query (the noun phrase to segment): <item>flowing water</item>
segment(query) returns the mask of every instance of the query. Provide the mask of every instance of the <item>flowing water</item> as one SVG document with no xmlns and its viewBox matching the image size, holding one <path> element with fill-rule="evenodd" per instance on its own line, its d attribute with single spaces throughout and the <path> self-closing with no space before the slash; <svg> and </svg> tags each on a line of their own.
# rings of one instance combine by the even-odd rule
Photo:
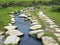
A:
<svg viewBox="0 0 60 45">
<path fill-rule="evenodd" d="M 28 34 L 30 30 L 29 29 L 31 23 L 29 22 L 31 21 L 24 21 L 24 18 L 20 18 L 17 16 L 15 16 L 16 23 L 14 24 L 17 25 L 19 32 L 20 30 L 23 34 L 24 32 L 24 36 L 21 37 L 21 40 L 18 45 L 42 45 L 42 41 L 41 40 L 37 40 L 37 39 L 30 36 Z"/>
</svg>

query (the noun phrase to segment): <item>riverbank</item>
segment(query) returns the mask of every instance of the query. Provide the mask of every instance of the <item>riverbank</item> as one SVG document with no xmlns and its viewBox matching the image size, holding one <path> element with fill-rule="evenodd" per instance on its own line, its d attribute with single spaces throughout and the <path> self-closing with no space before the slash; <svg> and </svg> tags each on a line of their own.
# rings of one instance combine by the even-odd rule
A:
<svg viewBox="0 0 60 45">
<path fill-rule="evenodd" d="M 9 25 L 7 24 L 11 22 L 10 19 L 11 18 L 9 13 L 13 11 L 14 13 L 16 10 L 20 10 L 24 8 L 25 7 L 21 7 L 15 6 L 17 7 L 9 7 L 5 9 L 0 9 L 0 31 L 6 31 L 4 28 L 4 26 Z"/>
</svg>

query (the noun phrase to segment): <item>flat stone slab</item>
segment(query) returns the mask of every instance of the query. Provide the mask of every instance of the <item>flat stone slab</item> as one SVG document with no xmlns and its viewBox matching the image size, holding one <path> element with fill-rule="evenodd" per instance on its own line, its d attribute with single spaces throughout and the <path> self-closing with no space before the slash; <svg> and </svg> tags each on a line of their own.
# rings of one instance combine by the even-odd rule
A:
<svg viewBox="0 0 60 45">
<path fill-rule="evenodd" d="M 15 22 L 16 21 L 12 21 L 11 24 L 14 24 Z"/>
<path fill-rule="evenodd" d="M 28 21 L 29 20 L 33 17 L 27 17 Z"/>
<path fill-rule="evenodd" d="M 8 30 L 12 30 L 18 27 L 16 26 L 11 25 L 9 26 L 5 26 L 4 28 Z"/>
<path fill-rule="evenodd" d="M 19 37 L 15 36 L 8 36 L 4 42 L 4 44 L 7 44 L 5 45 L 10 44 L 18 44 L 18 43 L 20 39 Z"/>
<path fill-rule="evenodd" d="M 54 35 L 57 35 L 55 36 L 60 37 L 60 33 L 54 33 Z"/>
<path fill-rule="evenodd" d="M 9 23 L 8 25 L 11 26 L 13 24 Z"/>
<path fill-rule="evenodd" d="M 42 39 L 44 45 L 60 45 L 51 37 L 47 36 L 43 36 Z"/>
<path fill-rule="evenodd" d="M 39 23 L 38 22 L 35 22 L 31 23 L 31 25 L 39 25 Z"/>
<path fill-rule="evenodd" d="M 34 25 L 30 27 L 31 30 L 35 30 L 42 27 L 40 26 L 42 25 Z"/>
<path fill-rule="evenodd" d="M 11 21 L 14 22 L 15 22 L 15 18 L 11 18 Z"/>
<path fill-rule="evenodd" d="M 41 32 L 37 34 L 37 38 L 40 39 L 41 39 L 41 38 L 44 34 L 44 32 Z"/>
<path fill-rule="evenodd" d="M 52 20 L 48 20 L 45 22 L 49 23 L 53 23 L 53 21 Z"/>
<path fill-rule="evenodd" d="M 23 33 L 17 30 L 8 30 L 6 33 L 6 34 L 18 36 L 22 36 L 23 34 Z"/>
<path fill-rule="evenodd" d="M 51 28 L 55 28 L 55 26 L 53 25 L 48 26 Z"/>
<path fill-rule="evenodd" d="M 18 16 L 22 18 L 27 18 L 27 16 L 28 15 L 22 14 L 20 15 Z"/>
<path fill-rule="evenodd" d="M 60 29 L 59 28 L 55 28 L 56 33 L 57 32 L 60 32 Z"/>
<path fill-rule="evenodd" d="M 10 15 L 12 19 L 13 17 L 14 19 L 14 15 Z"/>
<path fill-rule="evenodd" d="M 31 31 L 30 30 L 29 35 L 37 34 L 36 33 L 44 32 L 44 30 L 33 30 L 35 31 Z"/>
<path fill-rule="evenodd" d="M 31 20 L 32 24 L 34 22 L 37 22 L 37 20 Z"/>
<path fill-rule="evenodd" d="M 60 30 L 56 30 L 56 32 L 60 32 Z"/>
</svg>

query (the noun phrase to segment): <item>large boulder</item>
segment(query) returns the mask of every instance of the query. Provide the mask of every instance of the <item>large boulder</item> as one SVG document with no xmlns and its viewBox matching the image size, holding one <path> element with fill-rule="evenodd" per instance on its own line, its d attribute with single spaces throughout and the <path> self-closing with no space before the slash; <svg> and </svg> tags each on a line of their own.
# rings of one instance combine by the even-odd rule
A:
<svg viewBox="0 0 60 45">
<path fill-rule="evenodd" d="M 40 26 L 42 25 L 34 25 L 30 27 L 31 30 L 35 30 L 42 27 Z"/>
<path fill-rule="evenodd" d="M 12 45 L 18 44 L 18 43 L 20 40 L 20 38 L 16 36 L 8 36 L 4 42 L 5 45 L 12 44 L 10 45 L 14 44 Z"/>
<path fill-rule="evenodd" d="M 60 45 L 51 37 L 47 36 L 43 36 L 42 39 L 44 45 Z"/>
<path fill-rule="evenodd" d="M 8 30 L 6 33 L 6 34 L 18 36 L 22 36 L 23 34 L 23 33 L 17 30 Z"/>
</svg>

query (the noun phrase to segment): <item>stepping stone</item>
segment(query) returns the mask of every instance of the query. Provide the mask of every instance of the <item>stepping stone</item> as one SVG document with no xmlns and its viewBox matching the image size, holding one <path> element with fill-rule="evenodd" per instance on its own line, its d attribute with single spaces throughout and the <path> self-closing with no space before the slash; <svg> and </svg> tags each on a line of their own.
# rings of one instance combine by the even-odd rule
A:
<svg viewBox="0 0 60 45">
<path fill-rule="evenodd" d="M 28 17 L 32 17 L 29 13 L 28 16 Z"/>
<path fill-rule="evenodd" d="M 44 45 L 60 45 L 51 37 L 47 36 L 43 36 L 42 39 Z"/>
<path fill-rule="evenodd" d="M 14 12 L 10 12 L 10 14 L 14 14 Z"/>
<path fill-rule="evenodd" d="M 37 20 L 31 20 L 32 24 L 34 22 L 37 22 Z"/>
<path fill-rule="evenodd" d="M 54 25 L 56 27 L 54 22 L 50 22 L 49 25 Z"/>
<path fill-rule="evenodd" d="M 12 24 L 12 25 L 16 22 L 14 21 L 10 23 Z"/>
<path fill-rule="evenodd" d="M 27 18 L 27 15 L 23 14 L 19 15 L 20 18 Z"/>
<path fill-rule="evenodd" d="M 23 34 L 23 33 L 17 30 L 9 30 L 5 33 L 11 35 L 15 36 L 13 35 L 18 36 L 22 36 Z"/>
<path fill-rule="evenodd" d="M 32 23 L 30 24 L 32 25 L 39 25 L 38 22 L 34 22 Z"/>
<path fill-rule="evenodd" d="M 15 22 L 15 19 L 13 18 L 10 19 L 12 20 L 10 21 Z"/>
<path fill-rule="evenodd" d="M 53 21 L 49 20 L 45 21 L 48 23 L 53 23 Z"/>
<path fill-rule="evenodd" d="M 55 26 L 53 25 L 48 26 L 51 28 L 55 28 Z"/>
<path fill-rule="evenodd" d="M 13 24 L 9 23 L 8 25 L 11 26 Z"/>
<path fill-rule="evenodd" d="M 54 35 L 57 35 L 55 36 L 60 37 L 60 33 L 54 33 Z"/>
<path fill-rule="evenodd" d="M 37 38 L 40 39 L 41 39 L 41 38 L 44 34 L 44 32 L 41 32 L 37 34 Z"/>
<path fill-rule="evenodd" d="M 43 19 L 46 21 L 51 20 L 49 19 L 45 19 L 47 18 Z"/>
<path fill-rule="evenodd" d="M 12 19 L 13 17 L 14 19 L 14 15 L 10 15 Z"/>
<path fill-rule="evenodd" d="M 33 17 L 27 17 L 28 21 L 29 20 Z"/>
<path fill-rule="evenodd" d="M 18 44 L 18 43 L 20 40 L 20 38 L 16 36 L 11 35 L 13 36 L 8 36 L 4 42 L 5 45 L 7 45 L 12 44 L 10 45 L 14 44 L 12 45 Z"/>
<path fill-rule="evenodd" d="M 49 17 L 45 17 L 45 19 L 49 19 Z"/>
<path fill-rule="evenodd" d="M 36 33 L 44 32 L 44 30 L 33 30 L 35 31 L 31 31 L 30 30 L 29 35 L 37 34 Z"/>
<path fill-rule="evenodd" d="M 6 26 L 4 27 L 5 29 L 10 30 L 17 29 L 17 26 L 9 25 L 11 26 Z"/>
<path fill-rule="evenodd" d="M 59 32 L 60 34 L 60 29 L 59 28 L 55 28 L 56 32 Z"/>
<path fill-rule="evenodd" d="M 40 26 L 42 25 L 34 25 L 30 27 L 31 30 L 35 30 L 42 27 Z"/>
</svg>

